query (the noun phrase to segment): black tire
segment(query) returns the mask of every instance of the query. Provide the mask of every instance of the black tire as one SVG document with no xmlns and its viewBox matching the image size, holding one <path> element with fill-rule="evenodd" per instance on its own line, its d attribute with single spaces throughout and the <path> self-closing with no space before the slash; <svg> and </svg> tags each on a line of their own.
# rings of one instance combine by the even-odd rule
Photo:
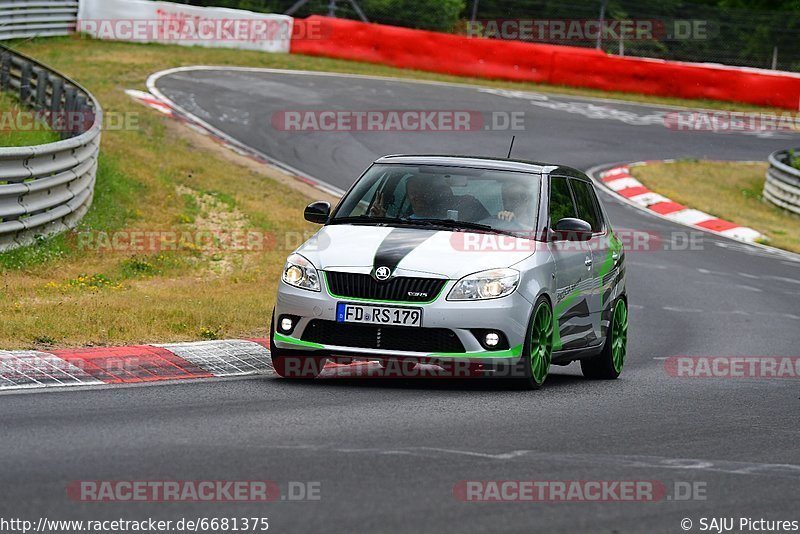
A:
<svg viewBox="0 0 800 534">
<path fill-rule="evenodd" d="M 524 389 L 535 390 L 540 389 L 544 384 L 551 365 L 553 348 L 553 327 L 554 323 L 552 307 L 546 297 L 542 296 L 537 301 L 533 308 L 530 318 L 521 360 L 522 371 L 524 376 L 520 383 Z"/>
<path fill-rule="evenodd" d="M 325 365 L 326 359 L 325 357 L 308 356 L 282 350 L 275 346 L 274 340 L 275 326 L 274 310 L 270 328 L 270 352 L 273 368 L 278 376 L 289 379 L 312 379 L 317 377 L 322 371 Z"/>
<path fill-rule="evenodd" d="M 585 378 L 597 380 L 613 380 L 620 376 L 627 351 L 627 302 L 621 298 L 613 304 L 607 335 L 601 352 L 597 355 L 587 359 L 580 360 L 582 373 Z"/>
</svg>

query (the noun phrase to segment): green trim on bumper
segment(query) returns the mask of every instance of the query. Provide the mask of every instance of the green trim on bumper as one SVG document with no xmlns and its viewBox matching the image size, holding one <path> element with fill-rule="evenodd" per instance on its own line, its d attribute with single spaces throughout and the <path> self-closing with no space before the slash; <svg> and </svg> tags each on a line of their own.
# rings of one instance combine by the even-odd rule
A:
<svg viewBox="0 0 800 534">
<path fill-rule="evenodd" d="M 309 342 L 290 337 L 276 332 L 274 334 L 274 340 L 280 342 L 311 348 L 319 349 L 323 349 L 326 347 L 324 345 L 312 342 Z"/>
<path fill-rule="evenodd" d="M 522 353 L 523 345 L 519 345 L 509 349 L 500 351 L 484 351 L 460 353 L 432 353 L 428 355 L 428 357 L 435 358 L 451 358 L 455 359 L 462 358 L 518 358 Z"/>
</svg>

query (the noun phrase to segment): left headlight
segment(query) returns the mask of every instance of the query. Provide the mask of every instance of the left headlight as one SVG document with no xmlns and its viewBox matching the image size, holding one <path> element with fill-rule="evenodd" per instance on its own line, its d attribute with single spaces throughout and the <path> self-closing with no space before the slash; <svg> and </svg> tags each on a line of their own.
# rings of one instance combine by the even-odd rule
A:
<svg viewBox="0 0 800 534">
<path fill-rule="evenodd" d="M 296 253 L 289 256 L 283 269 L 282 280 L 289 285 L 300 288 L 313 291 L 321 291 L 318 272 L 311 262 L 302 256 Z"/>
<path fill-rule="evenodd" d="M 499 298 L 509 295 L 516 289 L 519 283 L 520 273 L 513 269 L 494 269 L 480 272 L 464 277 L 456 283 L 446 299 L 452 301 L 481 300 Z"/>
</svg>

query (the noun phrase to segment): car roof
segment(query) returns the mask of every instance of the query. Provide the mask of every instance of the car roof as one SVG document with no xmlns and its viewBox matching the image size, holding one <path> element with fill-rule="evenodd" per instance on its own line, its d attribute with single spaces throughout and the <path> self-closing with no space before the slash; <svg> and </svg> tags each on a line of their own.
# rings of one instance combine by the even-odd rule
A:
<svg viewBox="0 0 800 534">
<path fill-rule="evenodd" d="M 556 173 L 585 179 L 585 175 L 576 169 L 566 166 L 525 160 L 457 155 L 419 155 L 401 154 L 383 156 L 375 161 L 376 164 L 392 164 L 446 166 L 458 166 L 491 170 L 502 170 L 542 174 Z"/>
</svg>

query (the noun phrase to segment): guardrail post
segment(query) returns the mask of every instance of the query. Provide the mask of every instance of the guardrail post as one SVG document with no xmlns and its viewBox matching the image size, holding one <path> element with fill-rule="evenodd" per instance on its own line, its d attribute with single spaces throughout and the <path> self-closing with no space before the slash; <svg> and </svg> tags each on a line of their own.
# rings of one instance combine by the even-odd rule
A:
<svg viewBox="0 0 800 534">
<path fill-rule="evenodd" d="M 26 61 L 22 64 L 21 71 L 19 99 L 23 103 L 28 105 L 31 94 L 31 85 L 30 87 L 32 69 L 31 64 Z"/>
<path fill-rule="evenodd" d="M 67 138 L 72 136 L 72 129 L 71 125 L 72 121 L 72 114 L 76 109 L 76 100 L 77 92 L 74 87 L 65 87 L 65 100 L 61 123 L 61 127 L 62 137 Z"/>
<path fill-rule="evenodd" d="M 10 83 L 10 78 L 11 56 L 5 52 L 0 55 L 0 91 L 7 91 L 9 87 Z"/>
<path fill-rule="evenodd" d="M 76 133 L 82 130 L 84 131 L 90 127 L 94 120 L 87 122 L 91 119 L 90 115 L 91 111 L 87 103 L 87 99 L 81 95 L 78 95 L 76 101 L 76 108 L 71 125 L 70 131 Z"/>
<path fill-rule="evenodd" d="M 64 83 L 62 79 L 58 78 L 52 78 L 51 83 L 52 91 L 50 105 L 50 109 L 54 114 L 58 112 L 62 109 L 62 99 L 64 87 Z"/>
<path fill-rule="evenodd" d="M 35 108 L 38 110 L 42 110 L 46 108 L 47 86 L 49 77 L 46 71 L 42 69 L 35 69 L 36 77 L 36 91 Z"/>
<path fill-rule="evenodd" d="M 75 108 L 77 91 L 74 87 L 65 87 L 65 96 L 64 111 L 69 112 L 74 111 Z"/>
</svg>

